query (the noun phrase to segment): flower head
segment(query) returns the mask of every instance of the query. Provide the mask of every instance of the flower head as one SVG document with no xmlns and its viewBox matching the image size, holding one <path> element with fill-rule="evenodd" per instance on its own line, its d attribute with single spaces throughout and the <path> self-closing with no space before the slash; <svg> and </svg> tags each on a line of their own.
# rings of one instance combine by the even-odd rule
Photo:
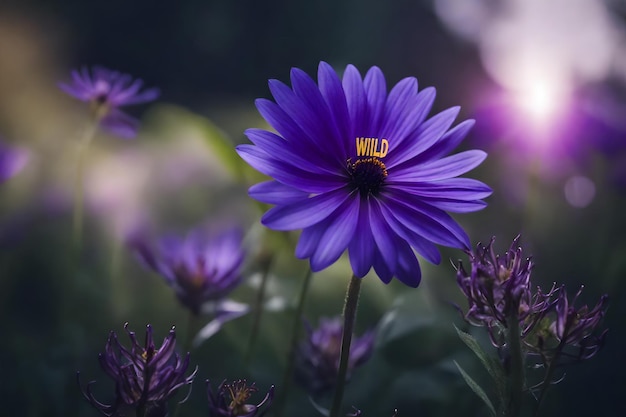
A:
<svg viewBox="0 0 626 417">
<path fill-rule="evenodd" d="M 129 75 L 99 67 L 93 67 L 90 72 L 87 68 L 71 71 L 72 83 L 60 83 L 59 87 L 68 94 L 82 101 L 90 104 L 93 115 L 103 128 L 123 138 L 131 138 L 136 136 L 139 123 L 136 119 L 119 110 L 120 107 L 154 101 L 159 96 L 159 90 L 154 88 L 148 89 L 140 92 L 143 82 L 139 79 L 134 79 Z"/>
<path fill-rule="evenodd" d="M 469 248 L 469 238 L 447 212 L 470 212 L 486 206 L 482 200 L 492 192 L 486 185 L 472 179 L 456 178 L 480 164 L 486 155 L 483 151 L 473 150 L 446 157 L 460 142 L 474 123 L 467 120 L 450 129 L 460 109 L 456 106 L 426 120 L 435 97 L 435 89 L 427 88 L 418 93 L 417 79 L 403 79 L 388 93 L 385 79 L 379 67 L 371 67 L 364 79 L 353 65 L 347 67 L 342 81 L 328 63 L 321 62 L 319 67 L 317 84 L 301 70 L 294 68 L 291 73 L 292 88 L 274 79 L 268 84 L 276 102 L 260 98 L 256 103 L 260 113 L 278 133 L 257 129 L 247 129 L 246 134 L 253 144 L 237 146 L 238 154 L 257 170 L 274 179 L 249 188 L 250 196 L 262 202 L 275 205 L 262 218 L 263 225 L 276 230 L 303 230 L 295 251 L 298 258 L 310 258 L 311 269 L 318 271 L 331 266 L 347 248 L 354 275 L 364 277 L 372 267 L 385 284 L 395 277 L 410 286 L 417 287 L 422 276 L 413 248 L 426 259 L 434 263 L 441 262 L 436 244 L 459 248 Z"/>
<path fill-rule="evenodd" d="M 295 377 L 297 382 L 309 392 L 316 395 L 331 390 L 336 382 L 339 366 L 343 327 L 343 323 L 340 317 L 333 318 L 321 318 L 318 329 L 312 329 L 309 323 L 305 321 L 307 332 L 307 338 L 300 345 L 297 351 L 297 362 Z M 375 332 L 370 330 L 361 336 L 353 338 L 350 348 L 350 353 L 348 365 L 348 379 L 353 368 L 365 363 L 372 354 L 375 340 Z"/>
<path fill-rule="evenodd" d="M 531 259 L 523 257 L 522 248 L 518 246 L 519 236 L 513 240 L 509 250 L 502 255 L 497 255 L 493 247 L 494 237 L 487 246 L 478 245 L 475 252 L 470 252 L 471 272 L 467 272 L 460 262 L 457 271 L 457 283 L 464 294 L 467 298 L 469 306 L 465 319 L 474 325 L 487 327 L 494 346 L 501 346 L 505 343 L 500 330 L 507 327 L 509 318 L 518 320 L 522 332 L 522 336 L 526 336 L 535 326 L 554 306 L 553 296 L 557 293 L 557 289 L 553 287 L 548 293 L 544 293 L 538 288 L 536 293 L 532 292 L 530 277 L 534 265 Z"/>
<path fill-rule="evenodd" d="M 10 147 L 1 142 L 0 143 L 0 183 L 4 182 L 19 172 L 25 166 L 28 161 L 28 153 L 24 150 Z"/>
<path fill-rule="evenodd" d="M 191 310 L 196 315 L 200 313 L 206 303 L 221 300 L 242 282 L 241 267 L 244 260 L 244 251 L 242 247 L 242 232 L 238 229 L 230 229 L 216 235 L 209 235 L 200 231 L 194 231 L 185 238 L 169 237 L 161 239 L 155 249 L 143 237 L 135 236 L 130 239 L 131 246 L 147 266 L 165 278 L 167 284 L 173 288 L 181 303 Z"/>
<path fill-rule="evenodd" d="M 218 387 L 217 392 L 213 392 L 212 388 L 209 381 L 207 381 L 207 387 L 210 415 L 210 417 L 260 417 L 264 415 L 272 403 L 274 392 L 274 386 L 272 385 L 268 392 L 260 403 L 256 405 L 246 403 L 251 396 L 258 391 L 254 383 L 249 386 L 245 380 L 238 380 L 228 384 L 224 380 Z"/>
<path fill-rule="evenodd" d="M 183 386 L 192 384 L 196 373 L 195 369 L 189 376 L 185 376 L 189 363 L 189 353 L 183 360 L 174 352 L 175 346 L 175 332 L 173 327 L 158 350 L 155 346 L 152 334 L 152 327 L 148 325 L 146 331 L 145 343 L 141 347 L 134 333 L 128 330 L 128 326 L 124 325 L 132 344 L 129 350 L 119 343 L 115 333 L 111 332 L 105 348 L 105 353 L 98 356 L 103 369 L 114 381 L 116 385 L 116 401 L 111 405 L 104 404 L 95 399 L 91 390 L 91 386 L 95 381 L 89 383 L 83 393 L 85 398 L 104 415 L 109 416 L 116 415 L 123 408 L 128 408 L 152 410 L 153 415 L 165 416 L 167 412 L 166 402 L 171 397 Z"/>
<path fill-rule="evenodd" d="M 570 302 L 564 286 L 558 296 L 556 304 L 556 316 L 549 326 L 550 333 L 558 341 L 557 350 L 562 354 L 574 360 L 584 360 L 592 357 L 602 348 L 608 330 L 604 330 L 598 335 L 596 331 L 605 315 L 609 296 L 603 295 L 592 310 L 586 304 L 578 309 L 574 306 L 584 287 L 581 287 Z"/>
</svg>

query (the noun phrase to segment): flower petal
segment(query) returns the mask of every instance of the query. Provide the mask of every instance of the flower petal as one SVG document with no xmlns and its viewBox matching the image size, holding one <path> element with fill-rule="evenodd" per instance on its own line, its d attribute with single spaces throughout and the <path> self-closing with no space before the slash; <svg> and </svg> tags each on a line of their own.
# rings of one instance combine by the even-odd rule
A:
<svg viewBox="0 0 626 417">
<path fill-rule="evenodd" d="M 356 229 L 348 249 L 350 262 L 355 275 L 358 277 L 363 277 L 368 273 L 372 266 L 372 262 L 375 246 L 375 242 L 370 230 L 369 219 L 369 208 L 367 204 L 363 204 L 360 209 Z"/>
<path fill-rule="evenodd" d="M 337 211 L 338 213 L 319 240 L 317 247 L 311 258 L 311 268 L 313 272 L 319 271 L 329 266 L 336 261 L 347 248 L 349 243 L 354 235 L 359 215 L 360 198 L 358 196 L 348 199 Z"/>
<path fill-rule="evenodd" d="M 275 181 L 267 181 L 254 185 L 249 188 L 248 193 L 250 196 L 258 201 L 269 204 L 287 204 L 302 200 L 309 197 L 309 193 L 302 191 Z"/>
<path fill-rule="evenodd" d="M 412 169 L 405 168 L 398 171 L 393 171 L 393 176 L 390 180 L 394 182 L 410 182 L 435 181 L 449 179 L 463 174 L 471 170 L 483 162 L 487 155 L 484 151 L 478 150 L 470 150 L 420 165 L 419 169 L 411 168 Z"/>
<path fill-rule="evenodd" d="M 343 190 L 336 190 L 293 203 L 275 207 L 266 212 L 261 220 L 264 225 L 275 230 L 291 230 L 309 227 L 319 222 L 324 219 L 332 213 L 348 198 L 348 194 Z"/>
</svg>

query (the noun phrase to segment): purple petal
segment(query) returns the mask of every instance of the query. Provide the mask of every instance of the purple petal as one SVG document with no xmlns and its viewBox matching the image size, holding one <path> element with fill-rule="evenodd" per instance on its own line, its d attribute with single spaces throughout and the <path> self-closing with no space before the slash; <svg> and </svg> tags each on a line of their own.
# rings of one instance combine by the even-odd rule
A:
<svg viewBox="0 0 626 417">
<path fill-rule="evenodd" d="M 316 174 L 290 166 L 272 157 L 257 146 L 249 145 L 238 145 L 236 150 L 240 157 L 257 170 L 285 184 L 309 193 L 322 193 L 338 189 L 345 186 L 345 180 L 338 176 L 333 177 L 327 174 L 324 175 L 320 173 Z"/>
<path fill-rule="evenodd" d="M 421 161 L 433 160 L 449 154 L 452 151 L 458 147 L 469 131 L 474 125 L 476 121 L 469 119 L 471 120 L 466 120 L 460 123 L 440 138 L 435 144 L 425 151 L 418 155 L 418 159 Z"/>
<path fill-rule="evenodd" d="M 269 204 L 287 204 L 299 201 L 308 197 L 309 193 L 296 189 L 275 181 L 269 181 L 257 184 L 249 188 L 248 192 L 251 197 L 261 202 Z"/>
<path fill-rule="evenodd" d="M 414 288 L 418 287 L 421 280 L 421 271 L 419 263 L 414 253 L 408 244 L 404 242 L 397 242 L 399 243 L 397 247 L 398 251 L 398 260 L 396 270 L 395 277 L 408 286 Z"/>
<path fill-rule="evenodd" d="M 340 140 L 337 145 L 341 150 L 343 155 L 350 155 L 349 150 L 349 143 L 345 142 L 353 136 L 348 110 L 345 93 L 340 79 L 330 65 L 324 62 L 320 62 L 318 70 L 318 82 L 320 91 L 328 106 L 332 118 L 339 131 L 339 135 L 344 140 Z"/>
<path fill-rule="evenodd" d="M 392 275 L 395 270 L 397 259 L 396 236 L 387 223 L 381 210 L 379 201 L 375 198 L 370 198 L 370 225 L 372 234 L 377 247 L 382 259 Z"/>
<path fill-rule="evenodd" d="M 471 170 L 483 162 L 487 155 L 484 151 L 478 150 L 470 150 L 453 155 L 434 161 L 419 165 L 419 169 L 411 169 L 407 168 L 397 171 L 393 171 L 392 182 L 408 182 L 435 181 L 449 179 L 463 174 Z"/>
<path fill-rule="evenodd" d="M 368 114 L 367 101 L 361 76 L 357 69 L 352 65 L 348 65 L 345 71 L 342 82 L 346 97 L 352 128 L 352 136 L 368 136 L 369 132 L 366 131 Z M 350 142 L 352 149 L 356 146 Z"/>
<path fill-rule="evenodd" d="M 394 152 L 390 154 L 386 162 L 388 167 L 393 167 L 401 164 L 420 154 L 429 148 L 435 143 L 444 135 L 458 115 L 460 107 L 453 107 L 435 115 L 419 126 L 419 128 L 402 142 L 402 146 L 397 148 Z"/>
<path fill-rule="evenodd" d="M 469 248 L 469 238 L 460 226 L 446 213 L 439 209 L 428 205 L 414 197 L 405 195 L 400 198 L 390 194 L 384 204 L 388 207 L 390 213 L 402 224 L 419 235 L 435 243 L 451 247 L 460 248 Z"/>
<path fill-rule="evenodd" d="M 367 73 L 364 79 L 364 87 L 368 102 L 370 119 L 369 124 L 369 130 L 372 132 L 379 132 L 381 121 L 383 120 L 385 107 L 387 99 L 387 90 L 385 78 L 380 68 L 373 66 Z"/>
<path fill-rule="evenodd" d="M 320 239 L 316 249 L 311 258 L 311 268 L 313 272 L 319 271 L 329 266 L 336 261 L 346 249 L 354 234 L 357 224 L 360 202 L 359 196 L 348 199 L 338 210 L 335 217 Z"/>
<path fill-rule="evenodd" d="M 374 252 L 375 242 L 370 230 L 369 219 L 369 208 L 367 204 L 363 204 L 359 212 L 358 221 L 354 235 L 348 249 L 350 262 L 355 275 L 358 277 L 363 277 L 368 273 L 372 266 L 372 260 Z"/>
<path fill-rule="evenodd" d="M 278 206 L 271 209 L 263 216 L 261 220 L 264 225 L 275 230 L 290 230 L 299 229 L 311 226 L 319 222 L 324 219 L 332 213 L 348 198 L 348 194 L 343 190 L 337 190 L 315 196 L 308 199 L 282 206 Z"/>
</svg>

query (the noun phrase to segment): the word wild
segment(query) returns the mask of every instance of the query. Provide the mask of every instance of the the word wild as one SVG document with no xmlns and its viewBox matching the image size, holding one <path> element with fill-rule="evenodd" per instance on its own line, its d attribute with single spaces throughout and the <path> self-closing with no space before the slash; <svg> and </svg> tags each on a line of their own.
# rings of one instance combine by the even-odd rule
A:
<svg viewBox="0 0 626 417">
<path fill-rule="evenodd" d="M 361 137 L 357 137 L 356 142 L 357 156 L 366 156 L 382 158 L 386 156 L 388 152 L 389 146 L 388 140 L 384 138 L 380 140 L 380 144 L 378 138 Z"/>
</svg>

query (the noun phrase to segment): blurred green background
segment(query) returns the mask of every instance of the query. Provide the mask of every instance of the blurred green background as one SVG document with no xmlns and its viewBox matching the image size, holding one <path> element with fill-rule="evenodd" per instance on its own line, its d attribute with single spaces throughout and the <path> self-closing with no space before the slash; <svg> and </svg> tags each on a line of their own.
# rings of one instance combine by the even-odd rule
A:
<svg viewBox="0 0 626 417">
<path fill-rule="evenodd" d="M 279 392 L 289 344 L 295 302 L 308 265 L 292 256 L 296 233 L 285 236 L 262 228 L 258 221 L 262 212 L 246 194 L 247 187 L 259 179 L 237 159 L 232 146 L 246 141 L 244 129 L 267 126 L 254 108 L 254 97 L 269 97 L 267 78 L 287 80 L 291 66 L 314 74 L 321 59 L 341 70 L 350 62 L 363 72 L 373 64 L 382 68 L 390 86 L 406 76 L 417 76 L 421 87 L 435 85 L 438 93 L 433 112 L 461 104 L 460 120 L 476 116 L 477 126 L 462 147 L 487 149 L 490 158 L 469 175 L 488 184 L 495 190 L 485 211 L 457 217 L 475 243 L 497 236 L 497 247 L 503 252 L 520 232 L 525 253 L 534 255 L 534 283 L 546 289 L 554 282 L 566 284 L 571 294 L 585 284 L 581 301 L 592 305 L 606 292 L 612 299 L 604 325 L 610 329 L 605 348 L 592 360 L 567 368 L 565 378 L 547 397 L 544 416 L 626 416 L 624 364 L 626 306 L 620 300 L 626 293 L 626 125 L 626 53 L 618 40 L 626 38 L 626 7 L 622 1 L 555 1 L 544 11 L 540 3 L 490 0 L 454 1 L 182 1 L 177 3 L 146 1 L 11 0 L 0 3 L 0 134 L 5 141 L 31 150 L 30 163 L 20 174 L 0 186 L 0 313 L 3 335 L 0 339 L 0 398 L 5 416 L 97 416 L 81 397 L 74 375 L 80 369 L 83 382 L 96 379 L 95 392 L 104 403 L 112 396 L 112 387 L 96 360 L 112 329 L 125 344 L 124 322 L 142 336 L 145 324 L 151 323 L 159 340 L 176 324 L 181 344 L 187 333 L 187 313 L 161 278 L 145 270 L 124 246 L 125 233 L 143 224 L 158 232 L 184 231 L 205 222 L 237 221 L 247 230 L 246 282 L 231 298 L 252 304 L 259 284 L 259 256 L 268 251 L 275 254 L 259 339 L 248 370 L 242 362 L 253 317 L 240 317 L 192 352 L 192 364 L 200 367 L 190 401 L 181 408 L 179 416 L 208 416 L 204 381 L 249 377 L 263 390 L 275 383 Z M 442 249 L 444 262 L 437 267 L 422 261 L 424 281 L 415 291 L 395 281 L 385 286 L 372 273 L 364 279 L 357 333 L 379 324 L 380 335 L 372 359 L 353 374 L 344 403 L 362 409 L 365 416 L 389 416 L 396 407 L 400 416 L 487 415 L 487 410 L 461 379 L 452 361 L 457 360 L 482 383 L 488 377 L 454 332 L 453 323 L 465 327 L 451 303 L 464 306 L 450 260 L 466 259 L 460 251 Z M 85 237 L 78 261 L 72 249 L 71 204 L 77 138 L 85 122 L 86 109 L 56 88 L 72 68 L 96 64 L 134 75 L 163 92 L 156 104 L 130 110 L 143 119 L 139 138 L 128 142 L 99 133 L 90 150 L 85 179 L 86 214 Z M 346 257 L 313 278 L 304 314 L 315 324 L 319 317 L 340 314 L 350 270 Z M 284 416 L 317 416 L 303 391 L 292 387 Z"/>
</svg>

